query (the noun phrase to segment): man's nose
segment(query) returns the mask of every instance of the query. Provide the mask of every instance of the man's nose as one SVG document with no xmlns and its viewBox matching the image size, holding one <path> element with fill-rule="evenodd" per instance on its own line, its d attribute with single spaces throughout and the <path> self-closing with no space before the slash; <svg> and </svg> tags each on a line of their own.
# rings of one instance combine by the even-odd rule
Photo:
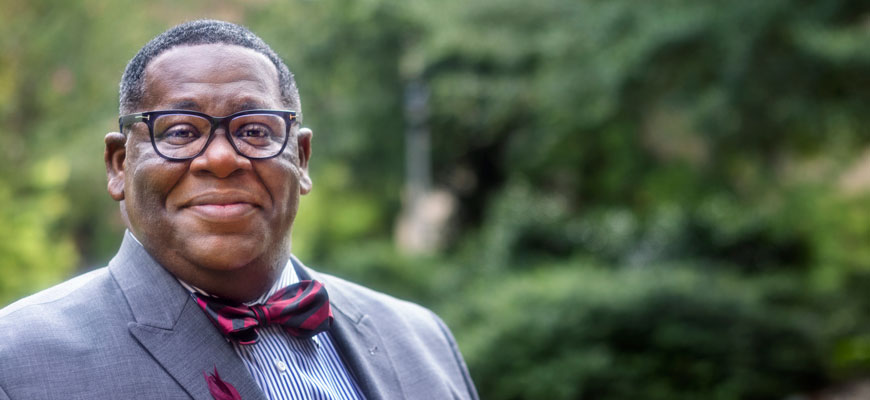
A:
<svg viewBox="0 0 870 400">
<path fill-rule="evenodd" d="M 251 169 L 251 163 L 249 159 L 239 154 L 228 140 L 225 129 L 221 127 L 214 132 L 215 136 L 201 155 L 193 159 L 190 166 L 191 171 L 197 171 L 208 172 L 220 178 L 225 178 L 240 170 Z"/>
</svg>

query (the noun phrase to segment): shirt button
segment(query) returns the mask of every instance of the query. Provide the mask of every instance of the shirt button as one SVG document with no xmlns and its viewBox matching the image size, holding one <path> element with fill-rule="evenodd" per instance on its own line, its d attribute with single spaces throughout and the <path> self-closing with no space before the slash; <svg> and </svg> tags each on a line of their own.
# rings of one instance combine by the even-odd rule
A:
<svg viewBox="0 0 870 400">
<path fill-rule="evenodd" d="M 276 359 L 274 362 L 276 369 L 280 372 L 286 372 L 288 368 L 287 364 L 284 361 Z"/>
</svg>

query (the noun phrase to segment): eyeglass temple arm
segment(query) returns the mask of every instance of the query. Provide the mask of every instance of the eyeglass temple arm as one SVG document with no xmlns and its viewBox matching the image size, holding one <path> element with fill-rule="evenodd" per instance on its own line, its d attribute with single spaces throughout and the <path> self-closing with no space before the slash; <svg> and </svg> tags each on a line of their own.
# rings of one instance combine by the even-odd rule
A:
<svg viewBox="0 0 870 400">
<path fill-rule="evenodd" d="M 148 121 L 150 119 L 150 115 L 145 113 L 139 113 L 135 114 L 131 114 L 119 117 L 119 130 L 122 134 L 124 128 L 133 124 L 133 123 L 140 122 Z"/>
</svg>

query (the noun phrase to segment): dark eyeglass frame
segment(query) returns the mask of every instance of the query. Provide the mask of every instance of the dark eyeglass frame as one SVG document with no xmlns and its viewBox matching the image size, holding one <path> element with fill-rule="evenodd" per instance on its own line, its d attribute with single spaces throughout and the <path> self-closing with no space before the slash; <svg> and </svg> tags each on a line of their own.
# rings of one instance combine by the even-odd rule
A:
<svg viewBox="0 0 870 400">
<path fill-rule="evenodd" d="M 288 143 L 292 125 L 297 121 L 296 112 L 289 110 L 259 109 L 247 110 L 221 117 L 214 117 L 204 113 L 188 110 L 165 110 L 142 112 L 119 116 L 119 130 L 124 135 L 124 128 L 128 128 L 138 122 L 143 122 L 147 125 L 152 146 L 157 154 L 163 158 L 172 161 L 184 161 L 193 159 L 203 154 L 216 136 L 215 132 L 218 127 L 224 126 L 226 138 L 237 154 L 252 160 L 261 160 L 273 158 L 283 153 Z M 160 152 L 154 137 L 153 124 L 158 117 L 165 115 L 178 115 L 180 114 L 200 117 L 210 122 L 211 126 L 207 141 L 201 150 L 194 155 L 187 157 L 170 157 Z M 263 157 L 254 157 L 243 154 L 232 139 L 228 122 L 237 117 L 253 114 L 264 114 L 280 116 L 286 120 L 286 129 L 282 145 L 275 155 Z"/>
</svg>

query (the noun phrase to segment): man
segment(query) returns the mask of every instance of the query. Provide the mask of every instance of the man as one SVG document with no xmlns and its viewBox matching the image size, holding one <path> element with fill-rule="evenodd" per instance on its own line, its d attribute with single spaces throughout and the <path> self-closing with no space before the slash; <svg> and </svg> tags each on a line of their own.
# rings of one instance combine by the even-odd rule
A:
<svg viewBox="0 0 870 400">
<path fill-rule="evenodd" d="M 431 311 L 306 268 L 290 254 L 290 231 L 301 195 L 312 189 L 308 168 L 312 131 L 299 126 L 300 104 L 294 81 L 286 66 L 262 40 L 243 27 L 219 21 L 195 21 L 172 28 L 147 43 L 130 62 L 122 78 L 120 131 L 105 135 L 108 192 L 118 202 L 128 229 L 120 249 L 107 267 L 86 274 L 15 303 L 0 311 L 0 399 L 198 398 L 437 399 L 478 397 L 450 332 Z"/>
</svg>

